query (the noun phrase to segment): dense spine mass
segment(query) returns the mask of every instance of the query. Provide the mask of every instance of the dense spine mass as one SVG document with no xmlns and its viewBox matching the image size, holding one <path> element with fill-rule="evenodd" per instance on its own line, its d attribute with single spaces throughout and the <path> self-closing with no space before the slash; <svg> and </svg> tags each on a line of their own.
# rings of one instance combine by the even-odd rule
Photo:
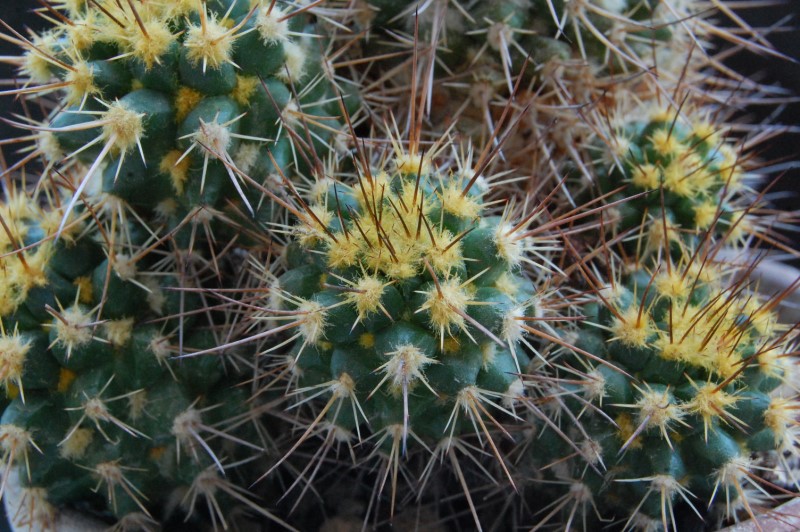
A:
<svg viewBox="0 0 800 532">
<path fill-rule="evenodd" d="M 526 228 L 534 215 L 514 221 L 509 210 L 501 216 L 491 216 L 483 198 L 488 188 L 467 169 L 438 170 L 431 158 L 399 150 L 380 167 L 359 168 L 357 183 L 343 183 L 329 179 L 318 183 L 300 222 L 292 229 L 292 239 L 283 256 L 286 270 L 272 282 L 271 293 L 276 319 L 286 320 L 296 333 L 291 364 L 301 390 L 330 397 L 327 419 L 344 433 L 356 434 L 361 426 L 405 445 L 408 438 L 433 443 L 475 428 L 475 420 L 483 418 L 487 403 L 505 412 L 524 392 L 517 374 L 528 364 L 522 344 L 528 322 L 540 315 L 530 271 L 548 267 L 533 254 L 548 255 L 553 243 L 530 235 Z"/>
<path fill-rule="evenodd" d="M 747 125 L 726 123 L 731 107 L 785 101 L 785 92 L 738 76 L 712 51 L 711 37 L 761 54 L 781 55 L 734 11 L 755 3 L 717 0 L 175 0 L 43 0 L 37 11 L 52 27 L 27 34 L 6 26 L 1 38 L 22 48 L 21 55 L 0 57 L 15 69 L 16 84 L 1 94 L 21 99 L 26 113 L 6 122 L 26 133 L 1 145 L 21 145 L 20 159 L 4 172 L 0 216 L 0 487 L 14 527 L 50 530 L 73 509 L 123 530 L 237 528 L 339 529 L 466 529 L 701 530 L 760 516 L 798 488 L 797 328 L 778 318 L 800 281 L 789 280 L 772 294 L 756 282 L 763 244 L 797 255 L 777 231 L 792 226 L 795 214 L 775 210 L 761 191 L 754 147 L 777 133 L 769 127 L 746 139 Z"/>
<path fill-rule="evenodd" d="M 542 444 L 529 454 L 542 465 L 554 464 L 545 477 L 560 491 L 558 508 L 576 519 L 594 519 L 596 515 L 626 519 L 628 527 L 665 530 L 678 526 L 675 507 L 703 518 L 707 507 L 713 509 L 712 519 L 732 519 L 740 512 L 753 516 L 762 502 L 754 452 L 794 453 L 797 443 L 796 425 L 791 413 L 798 405 L 786 387 L 793 381 L 795 369 L 785 356 L 794 349 L 766 303 L 749 293 L 741 281 L 730 284 L 723 268 L 699 262 L 621 272 L 613 285 L 602 291 L 602 302 L 587 308 L 587 320 L 578 332 L 577 348 L 596 354 L 606 365 L 587 364 L 584 358 L 571 357 L 564 364 L 573 383 L 566 388 L 571 398 L 565 403 L 579 426 L 563 428 L 574 440 L 581 458 L 565 458 L 545 444 L 555 437 L 550 428 L 542 427 Z"/>
<path fill-rule="evenodd" d="M 30 154 L 12 170 L 41 155 L 46 167 L 35 192 L 10 190 L 2 207 L 2 291 L 0 295 L 2 382 L 11 400 L 1 420 L 6 478 L 17 467 L 24 494 L 16 522 L 45 528 L 51 525 L 49 507 L 79 505 L 124 527 L 153 526 L 173 515 L 177 503 L 185 517 L 226 527 L 230 518 L 215 506 L 218 500 L 246 507 L 272 520 L 272 514 L 255 505 L 242 487 L 255 479 L 237 469 L 241 462 L 261 454 L 268 439 L 258 428 L 258 401 L 248 401 L 247 388 L 240 386 L 255 365 L 232 356 L 193 356 L 218 345 L 217 320 L 225 320 L 225 313 L 211 311 L 202 290 L 221 281 L 225 248 L 216 245 L 216 235 L 229 234 L 220 220 L 269 220 L 281 216 L 266 189 L 310 163 L 297 157 L 295 135 L 321 151 L 327 149 L 338 122 L 325 103 L 333 94 L 307 12 L 284 2 L 69 2 L 51 14 L 56 26 L 29 39 L 13 31 L 9 39 L 24 48 L 23 56 L 5 59 L 17 66 L 25 87 L 7 92 L 57 104 L 42 122 L 14 122 L 32 133 L 22 140 L 35 142 Z"/>
<path fill-rule="evenodd" d="M 709 232 L 711 242 L 743 243 L 757 228 L 752 200 L 748 203 L 746 196 L 750 190 L 741 153 L 721 133 L 712 123 L 694 116 L 662 111 L 652 113 L 648 120 L 628 120 L 610 139 L 610 146 L 603 145 L 601 161 L 597 166 L 601 191 L 609 195 L 609 201 L 631 198 L 619 204 L 614 214 L 613 232 L 623 238 L 631 255 L 644 259 L 652 252 L 668 248 L 673 255 L 689 257 L 700 243 L 700 235 Z"/>
<path fill-rule="evenodd" d="M 33 131 L 37 144 L 34 155 L 43 155 L 51 162 L 83 163 L 89 168 L 79 177 L 71 207 L 96 175 L 102 178 L 102 190 L 138 208 L 154 210 L 162 215 L 184 215 L 198 205 L 220 209 L 233 199 L 246 212 L 270 218 L 273 207 L 259 187 L 290 174 L 289 168 L 307 166 L 293 148 L 293 135 L 323 150 L 337 127 L 336 116 L 326 102 L 333 101 L 333 111 L 339 110 L 320 58 L 320 48 L 305 12 L 283 2 L 166 2 L 124 3 L 104 1 L 73 5 L 55 28 L 29 39 L 17 34 L 15 40 L 27 51 L 17 61 L 21 75 L 28 78 L 25 88 L 8 92 L 23 94 L 48 94 L 55 90 L 61 93 L 58 110 L 42 125 L 17 124 Z"/>
<path fill-rule="evenodd" d="M 98 230 L 81 218 L 68 220 L 59 240 L 54 240 L 64 208 L 46 207 L 18 192 L 7 198 L 0 208 L 7 233 L 2 245 L 4 278 L 0 314 L 0 380 L 11 401 L 0 418 L 0 430 L 6 460 L 4 475 L 17 466 L 23 487 L 31 500 L 20 508 L 18 519 L 46 529 L 49 505 L 87 504 L 93 511 L 120 519 L 155 523 L 165 509 L 164 503 L 179 491 L 225 475 L 226 461 L 260 445 L 246 443 L 256 435 L 248 426 L 249 407 L 235 387 L 242 375 L 224 369 L 222 358 L 174 359 L 174 355 L 208 348 L 214 336 L 200 328 L 178 339 L 179 325 L 189 330 L 199 322 L 192 315 L 201 304 L 197 295 L 169 291 L 179 284 L 174 273 L 154 271 L 152 255 L 138 262 L 119 255 L 109 262 Z M 235 440 L 238 450 L 225 447 Z"/>
</svg>

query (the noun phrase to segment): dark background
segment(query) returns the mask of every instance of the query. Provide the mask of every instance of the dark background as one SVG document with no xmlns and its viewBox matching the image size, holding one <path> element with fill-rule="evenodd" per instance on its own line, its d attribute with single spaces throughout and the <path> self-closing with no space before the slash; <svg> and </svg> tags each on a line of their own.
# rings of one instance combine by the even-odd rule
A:
<svg viewBox="0 0 800 532">
<path fill-rule="evenodd" d="M 736 70 L 765 84 L 776 85 L 789 90 L 792 98 L 800 98 L 800 0 L 784 0 L 776 5 L 772 0 L 763 0 L 760 7 L 738 12 L 752 27 L 765 29 L 773 27 L 780 22 L 783 28 L 770 32 L 768 38 L 777 50 L 794 59 L 790 61 L 781 58 L 745 52 L 735 55 L 727 63 Z M 769 199 L 783 211 L 800 211 L 800 101 L 794 101 L 778 108 L 768 105 L 751 107 L 745 117 L 750 124 L 765 119 L 775 112 L 780 112 L 772 122 L 786 125 L 799 131 L 788 131 L 758 148 L 759 158 L 768 163 L 787 163 L 788 169 L 775 172 L 770 176 L 778 180 L 772 190 L 776 193 Z M 800 232 L 784 232 L 784 236 L 790 241 L 792 249 L 800 249 Z M 796 266 L 800 266 L 800 259 L 796 258 L 791 262 Z"/>
<path fill-rule="evenodd" d="M 791 57 L 800 59 L 800 15 L 800 0 L 764 0 L 754 2 L 758 7 L 743 10 L 738 13 L 755 28 L 770 28 L 781 21 L 784 28 L 770 31 L 769 39 L 779 51 Z M 781 86 L 790 90 L 793 96 L 800 96 L 800 63 L 763 55 L 743 52 L 732 57 L 728 62 L 733 68 L 763 83 Z M 24 34 L 23 27 L 37 30 L 47 27 L 48 23 L 31 11 L 39 5 L 33 0 L 0 0 L 0 19 Z M 780 160 L 800 162 L 800 132 L 786 132 L 776 139 L 760 147 L 758 152 L 761 159 L 768 162 L 776 162 Z M 773 202 L 783 210 L 800 209 L 800 167 L 787 169 L 774 188 Z M 786 104 L 772 121 L 800 129 L 800 102 Z M 750 123 L 757 123 L 776 111 L 775 105 L 763 105 L 749 108 L 746 113 L 740 117 Z M 21 107 L 14 97 L 0 97 L 0 116 L 7 117 L 13 112 L 20 112 Z M 0 40 L 0 56 L 18 55 L 18 48 L 13 44 Z M 6 139 L 20 134 L 20 131 L 0 122 L 0 139 Z M 1 151 L 10 165 L 17 158 L 15 146 L 4 146 Z M 14 69 L 0 63 L 0 80 L 14 77 Z M 800 235 L 790 235 L 796 248 L 800 247 Z M 0 27 L 0 32 L 8 34 L 8 30 Z"/>
</svg>

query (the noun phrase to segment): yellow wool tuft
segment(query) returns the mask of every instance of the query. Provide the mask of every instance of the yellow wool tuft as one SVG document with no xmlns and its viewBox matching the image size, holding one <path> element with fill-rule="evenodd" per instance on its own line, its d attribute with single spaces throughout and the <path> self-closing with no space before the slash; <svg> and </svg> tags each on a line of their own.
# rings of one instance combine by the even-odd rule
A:
<svg viewBox="0 0 800 532">
<path fill-rule="evenodd" d="M 24 369 L 24 363 L 31 347 L 31 343 L 15 333 L 10 335 L 3 334 L 0 338 L 0 383 L 8 390 L 10 384 L 20 385 Z"/>
<path fill-rule="evenodd" d="M 196 106 L 203 98 L 203 96 L 200 92 L 185 86 L 181 86 L 178 91 L 175 98 L 175 104 L 176 120 L 181 123 L 186 117 Z"/>
<path fill-rule="evenodd" d="M 695 224 L 696 228 L 701 230 L 708 229 L 717 218 L 719 207 L 714 201 L 707 201 L 695 206 L 694 210 Z"/>
<path fill-rule="evenodd" d="M 235 39 L 224 23 L 220 23 L 215 16 L 206 17 L 205 24 L 195 25 L 190 25 L 186 31 L 184 45 L 187 50 L 187 58 L 192 65 L 197 67 L 219 69 L 223 64 L 230 63 Z"/>
<path fill-rule="evenodd" d="M 662 273 L 656 276 L 654 282 L 654 287 L 659 295 L 670 299 L 683 300 L 689 296 L 692 290 L 693 278 L 684 278 L 682 270 L 672 269 L 671 271 Z"/>
<path fill-rule="evenodd" d="M 159 164 L 160 171 L 170 176 L 170 180 L 173 187 L 177 194 L 183 194 L 185 185 L 188 179 L 188 173 L 190 165 L 189 157 L 178 162 L 182 154 L 179 150 L 172 150 L 165 155 Z"/>
<path fill-rule="evenodd" d="M 72 431 L 68 438 L 59 444 L 59 453 L 61 457 L 67 460 L 78 460 L 84 457 L 85 453 L 92 441 L 94 436 L 94 431 L 87 428 L 78 428 Z"/>
<path fill-rule="evenodd" d="M 433 242 L 429 239 L 425 241 L 422 250 L 423 255 L 426 255 L 431 265 L 436 272 L 443 275 L 449 274 L 462 261 L 462 257 L 460 241 L 453 244 L 454 236 L 447 230 L 432 229 L 434 238 Z"/>
<path fill-rule="evenodd" d="M 455 355 L 459 353 L 461 345 L 457 339 L 453 337 L 448 337 L 443 340 L 442 345 L 442 352 L 446 355 Z"/>
<path fill-rule="evenodd" d="M 688 197 L 693 195 L 695 191 L 691 177 L 691 171 L 682 158 L 675 158 L 667 167 L 663 169 L 663 185 L 666 190 L 682 197 Z"/>
<path fill-rule="evenodd" d="M 285 12 L 279 7 L 273 5 L 271 10 L 266 6 L 257 11 L 254 25 L 257 30 L 262 41 L 267 44 L 286 42 L 288 38 L 289 27 Z"/>
<path fill-rule="evenodd" d="M 327 260 L 328 264 L 331 268 L 340 269 L 349 267 L 357 264 L 361 250 L 360 242 L 355 238 L 348 238 L 342 233 L 335 234 L 336 242 L 331 239 L 327 255 Z"/>
<path fill-rule="evenodd" d="M 703 420 L 706 434 L 718 418 L 725 422 L 735 419 L 729 411 L 735 408 L 736 403 L 739 399 L 734 395 L 730 394 L 718 388 L 718 384 L 708 383 L 700 386 L 695 386 L 695 397 L 685 405 L 687 412 L 700 416 Z"/>
<path fill-rule="evenodd" d="M 686 147 L 667 129 L 661 129 L 654 132 L 650 139 L 653 147 L 659 155 L 666 157 L 675 155 L 679 156 L 687 151 Z"/>
<path fill-rule="evenodd" d="M 284 51 L 286 59 L 284 66 L 275 75 L 277 78 L 286 83 L 296 83 L 303 79 L 305 72 L 307 57 L 306 51 L 300 46 L 292 42 L 286 42 L 284 45 Z"/>
<path fill-rule="evenodd" d="M 692 134 L 705 143 L 712 146 L 715 146 L 719 144 L 719 131 L 710 121 L 704 120 L 699 120 L 692 123 Z"/>
<path fill-rule="evenodd" d="M 345 300 L 354 305 L 358 313 L 359 319 L 363 319 L 368 317 L 375 313 L 380 312 L 381 299 L 386 285 L 380 279 L 370 276 L 365 276 L 357 281 L 353 287 L 353 291 L 348 291 L 345 296 Z"/>
<path fill-rule="evenodd" d="M 468 194 L 462 196 L 462 187 L 457 183 L 447 183 L 440 194 L 440 200 L 445 212 L 450 213 L 462 218 L 472 219 L 477 217 L 480 213 L 482 209 L 481 203 L 474 197 Z"/>
<path fill-rule="evenodd" d="M 319 302 L 311 301 L 304 301 L 296 308 L 300 314 L 299 322 L 300 320 L 299 330 L 302 336 L 309 345 L 317 345 L 324 337 L 324 331 L 326 323 L 326 311 Z"/>
<path fill-rule="evenodd" d="M 631 177 L 631 183 L 635 186 L 647 190 L 657 189 L 660 185 L 660 171 L 655 165 L 649 164 L 642 164 L 633 169 Z"/>
<path fill-rule="evenodd" d="M 126 319 L 108 321 L 103 324 L 106 338 L 112 345 L 119 348 L 127 344 L 133 332 L 133 327 L 134 323 L 133 318 L 124 318 Z"/>
<path fill-rule="evenodd" d="M 237 76 L 237 84 L 231 95 L 241 106 L 249 106 L 251 97 L 255 93 L 261 82 L 258 77 Z"/>
<path fill-rule="evenodd" d="M 619 310 L 620 317 L 615 317 L 613 321 L 612 330 L 615 339 L 627 346 L 636 347 L 646 347 L 648 344 L 648 340 L 655 330 L 648 312 L 644 312 L 639 313 L 639 309 L 638 305 L 633 305 L 628 308 Z"/>
<path fill-rule="evenodd" d="M 629 414 L 620 414 L 615 418 L 615 422 L 618 428 L 617 433 L 618 439 L 622 442 L 628 442 L 633 435 L 637 427 L 634 425 L 633 420 Z M 629 444 L 629 448 L 635 449 L 639 449 L 642 447 L 641 438 L 637 437 Z"/>
<path fill-rule="evenodd" d="M 391 392 L 396 396 L 406 392 L 408 388 L 412 388 L 419 380 L 426 381 L 422 370 L 426 366 L 437 361 L 427 356 L 415 346 L 410 344 L 397 346 L 394 351 L 385 354 L 390 360 L 379 368 L 384 372 L 389 382 Z"/>
<path fill-rule="evenodd" d="M 507 272 L 503 272 L 495 282 L 495 288 L 506 295 L 512 296 L 516 296 L 520 287 L 520 283 L 512 275 Z"/>
<path fill-rule="evenodd" d="M 421 155 L 402 152 L 402 153 L 395 153 L 395 166 L 398 172 L 403 175 L 415 175 L 420 174 L 425 175 L 429 173 L 431 169 L 431 162 L 427 157 L 423 158 Z"/>
<path fill-rule="evenodd" d="M 129 34 L 125 46 L 134 56 L 143 62 L 147 70 L 160 63 L 161 59 L 169 50 L 176 41 L 176 37 L 170 30 L 169 26 L 163 20 L 149 20 L 143 23 L 148 35 L 144 35 L 138 27 L 133 29 Z"/>
<path fill-rule="evenodd" d="M 455 327 L 462 330 L 466 328 L 464 315 L 471 298 L 461 285 L 458 278 L 440 281 L 438 290 L 435 285 L 425 292 L 425 302 L 418 311 L 429 311 L 431 325 L 434 330 L 452 336 L 451 328 Z"/>
<path fill-rule="evenodd" d="M 685 413 L 681 405 L 675 404 L 674 399 L 668 390 L 654 390 L 649 388 L 644 390 L 640 390 L 640 396 L 635 405 L 638 410 L 638 424 L 643 424 L 646 429 L 656 428 L 660 430 L 663 437 L 667 438 L 667 431 L 673 423 L 681 420 Z"/>
<path fill-rule="evenodd" d="M 89 49 L 96 42 L 97 30 L 100 25 L 98 19 L 97 12 L 93 10 L 88 10 L 72 19 L 72 24 L 66 25 L 65 32 L 70 43 L 75 51 L 81 54 Z"/>
<path fill-rule="evenodd" d="M 69 389 L 72 383 L 77 377 L 77 373 L 74 372 L 65 368 L 60 368 L 59 379 L 57 386 L 57 391 L 60 393 L 66 393 Z"/>
<path fill-rule="evenodd" d="M 358 342 L 361 347 L 366 349 L 370 349 L 374 347 L 375 343 L 375 336 L 371 333 L 364 333 L 359 336 Z"/>
<path fill-rule="evenodd" d="M 89 97 L 99 94 L 100 90 L 94 83 L 94 76 L 92 67 L 87 63 L 83 61 L 73 62 L 72 69 L 67 72 L 63 80 L 69 84 L 66 90 L 66 102 L 70 105 L 77 105 L 82 103 Z"/>
<path fill-rule="evenodd" d="M 111 104 L 103 115 L 102 119 L 104 123 L 103 128 L 103 134 L 106 140 L 113 143 L 114 148 L 120 153 L 125 154 L 134 148 L 141 139 L 144 133 L 144 125 L 143 123 L 144 113 L 138 113 L 129 109 L 122 103 L 118 101 Z"/>
</svg>

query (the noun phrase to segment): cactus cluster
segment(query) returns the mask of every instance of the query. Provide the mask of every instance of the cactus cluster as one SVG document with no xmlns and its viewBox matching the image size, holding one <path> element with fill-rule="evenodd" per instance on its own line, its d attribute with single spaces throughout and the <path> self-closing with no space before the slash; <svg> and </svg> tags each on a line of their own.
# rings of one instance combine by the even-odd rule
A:
<svg viewBox="0 0 800 532">
<path fill-rule="evenodd" d="M 2 418 L 6 476 L 16 466 L 27 500 L 15 518 L 34 527 L 50 527 L 47 507 L 78 506 L 126 526 L 154 525 L 177 514 L 226 526 L 230 518 L 214 506 L 220 498 L 270 517 L 242 488 L 254 480 L 236 467 L 259 454 L 268 438 L 257 428 L 258 402 L 248 401 L 247 380 L 255 364 L 228 356 L 193 356 L 219 344 L 217 326 L 226 313 L 209 310 L 201 291 L 220 282 L 224 249 L 215 243 L 225 229 L 218 221 L 245 212 L 250 219 L 271 220 L 277 213 L 264 188 L 309 164 L 297 156 L 298 134 L 318 150 L 326 150 L 338 123 L 325 106 L 332 92 L 306 11 L 284 2 L 97 2 L 69 2 L 52 12 L 54 28 L 28 38 L 12 30 L 10 38 L 26 51 L 21 57 L 5 59 L 17 66 L 26 86 L 7 92 L 57 104 L 43 121 L 13 122 L 33 133 L 23 139 L 36 142 L 30 154 L 12 170 L 41 155 L 45 169 L 33 192 L 22 181 L 2 206 L 2 383 L 12 399 Z"/>
<path fill-rule="evenodd" d="M 453 529 L 539 527 L 660 531 L 719 526 L 770 511 L 780 494 L 799 489 L 790 463 L 800 452 L 794 388 L 797 327 L 782 324 L 776 311 L 800 281 L 770 296 L 747 278 L 760 265 L 752 250 L 764 244 L 792 252 L 775 234 L 793 215 L 775 211 L 755 186 L 758 173 L 752 148 L 773 131 L 749 140 L 724 120 L 729 87 L 742 91 L 737 104 L 762 87 L 731 72 L 706 51 L 706 38 L 715 35 L 753 51 L 779 55 L 721 0 L 312 1 L 308 0 L 48 0 L 37 10 L 52 28 L 26 35 L 6 25 L 2 39 L 22 47 L 22 55 L 0 57 L 14 68 L 18 85 L 2 93 L 22 100 L 26 115 L 7 122 L 27 133 L 0 145 L 21 145 L 20 158 L 0 175 L 0 383 L 5 394 L 0 419 L 0 484 L 13 526 L 54 529 L 61 509 L 77 509 L 121 530 L 186 527 L 226 529 L 250 519 L 270 527 L 329 530 L 340 525 L 422 527 L 421 516 Z M 711 6 L 739 29 L 713 25 Z M 758 103 L 781 92 L 764 90 Z"/>
<path fill-rule="evenodd" d="M 374 1 L 362 2 L 360 22 L 374 31 L 398 30 L 413 33 L 416 26 L 424 42 L 432 37 L 441 39 L 446 45 L 438 52 L 441 67 L 450 75 L 463 74 L 467 70 L 476 70 L 489 81 L 507 83 L 509 91 L 513 85 L 512 78 L 528 57 L 538 66 L 553 60 L 568 61 L 575 57 L 587 62 L 595 69 L 623 71 L 627 68 L 640 66 L 639 54 L 645 55 L 652 39 L 666 42 L 672 37 L 672 27 L 655 28 L 667 9 L 662 5 L 623 0 L 611 2 L 573 2 L 542 0 L 508 0 L 490 3 L 474 1 L 456 4 L 448 1 L 421 4 L 415 1 L 397 2 Z M 419 13 L 419 22 L 414 17 L 414 13 Z"/>
<path fill-rule="evenodd" d="M 361 1 L 358 21 L 379 44 L 383 34 L 406 36 L 377 53 L 372 39 L 363 54 L 373 54 L 391 65 L 411 54 L 397 54 L 397 47 L 407 47 L 416 33 L 420 42 L 435 47 L 435 67 L 439 76 L 433 85 L 431 114 L 439 121 L 485 143 L 491 136 L 501 106 L 512 99 L 525 107 L 519 132 L 510 140 L 516 149 L 531 151 L 530 136 L 554 142 L 554 148 L 570 160 L 595 129 L 605 126 L 602 109 L 595 113 L 596 102 L 603 101 L 628 108 L 640 94 L 648 98 L 677 85 L 687 74 L 683 55 L 672 53 L 674 49 L 686 50 L 709 30 L 692 19 L 698 8 L 690 3 L 615 1 L 508 0 L 501 2 L 454 2 L 444 0 L 429 2 L 401 2 Z M 406 86 L 408 69 L 387 68 L 384 76 L 374 83 Z M 526 167 L 525 158 L 511 158 L 517 167 Z M 570 108 L 584 105 L 579 119 Z M 699 56 L 688 58 L 693 63 L 703 63 Z"/>
</svg>

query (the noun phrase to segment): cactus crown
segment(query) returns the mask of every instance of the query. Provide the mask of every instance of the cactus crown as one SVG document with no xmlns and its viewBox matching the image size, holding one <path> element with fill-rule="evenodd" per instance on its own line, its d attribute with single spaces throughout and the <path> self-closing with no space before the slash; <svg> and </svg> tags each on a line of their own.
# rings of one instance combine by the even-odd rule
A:
<svg viewBox="0 0 800 532">
<path fill-rule="evenodd" d="M 461 418 L 484 417 L 477 403 L 512 404 L 523 392 L 517 375 L 528 361 L 520 346 L 529 319 L 544 312 L 535 298 L 538 291 L 532 280 L 545 265 L 535 260 L 536 253 L 545 258 L 553 243 L 547 238 L 530 234 L 528 227 L 536 217 L 534 213 L 517 221 L 511 205 L 498 217 L 485 198 L 491 189 L 469 166 L 470 157 L 452 160 L 438 158 L 435 147 L 424 154 L 395 142 L 393 152 L 357 163 L 355 183 L 325 177 L 310 188 L 308 201 L 304 200 L 284 255 L 285 272 L 271 281 L 271 314 L 289 321 L 287 327 L 297 329 L 291 364 L 301 389 L 326 392 L 332 404 L 346 405 L 329 409 L 328 420 L 342 435 L 368 422 L 373 432 L 386 435 L 380 441 L 402 441 L 404 450 L 408 436 L 436 442 L 459 434 L 473 425 Z"/>
<path fill-rule="evenodd" d="M 749 225 L 750 214 L 742 206 L 741 196 L 747 193 L 744 166 L 733 144 L 725 139 L 720 131 L 701 119 L 688 120 L 673 111 L 652 112 L 648 120 L 627 121 L 612 137 L 611 145 L 603 148 L 603 161 L 598 166 L 608 169 L 600 174 L 600 185 L 604 192 L 613 192 L 621 182 L 628 185 L 623 194 L 633 197 L 619 208 L 618 232 L 628 232 L 628 248 L 645 257 L 654 251 L 671 247 L 675 259 L 684 254 L 687 260 L 696 247 L 700 233 L 710 231 L 716 238 L 734 242 L 741 241 L 753 228 Z"/>
<path fill-rule="evenodd" d="M 588 500 L 602 514 L 623 514 L 629 525 L 665 529 L 675 526 L 673 506 L 684 505 L 699 515 L 702 507 L 713 507 L 727 520 L 743 509 L 750 513 L 747 491 L 755 488 L 751 452 L 794 451 L 797 444 L 796 423 L 784 415 L 789 404 L 796 404 L 779 386 L 792 380 L 792 367 L 781 354 L 793 349 L 768 306 L 748 291 L 743 282 L 728 282 L 729 273 L 719 264 L 699 258 L 694 263 L 663 264 L 652 271 L 639 268 L 619 275 L 613 285 L 600 293 L 604 303 L 588 309 L 588 320 L 580 327 L 578 348 L 594 353 L 609 365 L 592 366 L 578 358 L 567 364 L 580 383 L 568 386 L 566 392 L 577 399 L 565 402 L 582 427 L 565 429 L 582 449 L 578 462 L 568 466 L 560 463 L 555 477 L 569 489 L 581 486 L 591 494 Z M 550 453 L 543 460 L 558 460 L 557 455 Z M 597 467 L 587 470 L 585 461 Z"/>
</svg>

